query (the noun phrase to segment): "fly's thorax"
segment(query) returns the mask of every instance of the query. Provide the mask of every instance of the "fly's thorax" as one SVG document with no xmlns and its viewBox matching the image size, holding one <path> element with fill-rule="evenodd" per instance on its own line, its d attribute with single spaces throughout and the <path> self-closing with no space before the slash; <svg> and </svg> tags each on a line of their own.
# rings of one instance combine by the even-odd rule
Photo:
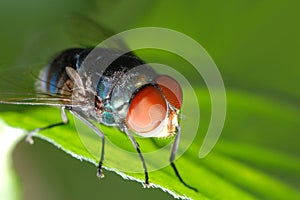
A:
<svg viewBox="0 0 300 200">
<path fill-rule="evenodd" d="M 95 117 L 99 120 L 97 121 L 105 125 L 110 126 L 116 126 L 117 124 L 115 117 L 115 113 L 112 109 L 107 100 L 101 100 L 103 101 L 96 100 L 95 107 L 95 111 L 96 115 Z"/>
<path fill-rule="evenodd" d="M 96 105 L 98 114 L 100 117 L 102 123 L 109 126 L 113 126 L 118 125 L 124 123 L 127 113 L 131 98 L 138 89 L 144 85 L 148 84 L 152 82 L 156 76 L 155 72 L 147 66 L 139 66 L 127 71 L 118 71 L 108 76 L 103 75 L 99 80 L 97 87 L 97 101 Z"/>
<path fill-rule="evenodd" d="M 110 104 L 111 108 L 115 111 L 115 117 L 117 121 L 121 121 L 124 122 L 125 118 L 126 118 L 129 106 L 131 102 L 131 100 L 135 94 L 139 89 L 140 88 L 148 84 L 152 84 L 155 79 L 157 75 L 150 67 L 146 65 L 142 65 L 134 68 L 127 72 L 122 74 L 116 83 L 111 92 L 110 99 Z"/>
</svg>

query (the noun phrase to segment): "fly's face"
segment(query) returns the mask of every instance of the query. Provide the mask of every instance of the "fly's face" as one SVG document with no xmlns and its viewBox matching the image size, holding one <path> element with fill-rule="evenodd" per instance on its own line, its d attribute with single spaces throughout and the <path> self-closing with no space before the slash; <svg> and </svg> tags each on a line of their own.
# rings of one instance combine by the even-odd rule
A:
<svg viewBox="0 0 300 200">
<path fill-rule="evenodd" d="M 179 126 L 178 121 L 178 117 L 179 111 L 181 107 L 182 101 L 182 91 L 180 86 L 178 82 L 174 79 L 165 75 L 161 75 L 156 78 L 155 84 L 150 84 L 140 88 L 133 96 L 130 104 L 126 118 L 126 125 L 134 132 L 140 136 L 145 137 L 167 137 L 172 136 L 175 132 L 177 127 Z"/>
</svg>

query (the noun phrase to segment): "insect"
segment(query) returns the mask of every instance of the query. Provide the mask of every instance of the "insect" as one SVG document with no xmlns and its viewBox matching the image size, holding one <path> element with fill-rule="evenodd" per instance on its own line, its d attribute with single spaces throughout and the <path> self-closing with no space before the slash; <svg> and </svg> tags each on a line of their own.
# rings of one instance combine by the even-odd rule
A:
<svg viewBox="0 0 300 200">
<path fill-rule="evenodd" d="M 105 134 L 95 126 L 92 122 L 96 122 L 109 126 L 114 126 L 127 135 L 133 146 L 136 150 L 141 160 L 144 171 L 145 179 L 144 184 L 145 188 L 150 186 L 147 168 L 141 149 L 133 134 L 134 133 L 142 137 L 168 137 L 175 136 L 170 157 L 170 163 L 176 175 L 185 186 L 196 191 L 196 189 L 187 184 L 181 177 L 174 163 L 176 152 L 178 148 L 180 136 L 180 126 L 178 118 L 183 99 L 182 90 L 179 83 L 173 78 L 167 75 L 162 75 L 158 74 L 148 65 L 132 52 L 123 53 L 117 47 L 124 44 L 120 41 L 117 41 L 113 48 L 73 48 L 65 50 L 60 53 L 49 62 L 41 71 L 36 81 L 36 89 L 38 94 L 43 94 L 36 98 L 37 102 L 27 101 L 21 98 L 21 101 L 7 100 L 1 100 L 2 103 L 57 106 L 61 108 L 61 114 L 62 122 L 49 125 L 45 127 L 35 129 L 28 133 L 26 140 L 31 143 L 33 143 L 32 137 L 36 132 L 67 124 L 68 124 L 68 119 L 65 112 L 68 111 L 99 135 L 102 141 L 102 145 L 101 152 L 97 169 L 97 176 L 102 179 L 103 175 L 102 168 L 104 162 Z M 110 32 L 93 22 L 87 22 L 99 28 L 100 32 Z"/>
</svg>

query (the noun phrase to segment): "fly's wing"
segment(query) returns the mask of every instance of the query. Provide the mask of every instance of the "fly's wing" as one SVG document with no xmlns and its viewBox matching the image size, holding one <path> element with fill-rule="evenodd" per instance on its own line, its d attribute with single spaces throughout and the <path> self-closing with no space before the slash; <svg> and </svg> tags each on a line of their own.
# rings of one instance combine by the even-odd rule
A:
<svg viewBox="0 0 300 200">
<path fill-rule="evenodd" d="M 27 65 L 1 68 L 0 65 L 0 104 L 11 104 L 34 105 L 38 105 L 61 106 L 65 105 L 74 107 L 77 106 L 76 102 L 71 102 L 71 96 L 63 96 L 36 92 L 35 83 L 39 78 L 39 71 L 44 67 L 47 62 L 43 63 L 33 64 Z M 89 18 L 79 14 L 74 14 L 66 17 L 65 24 L 66 32 L 76 44 L 88 47 L 94 47 L 104 40 L 115 34 L 112 31 L 106 28 Z M 110 40 L 109 48 L 129 52 L 129 49 L 122 39 Z M 50 56 L 48 62 L 51 58 Z"/>
<path fill-rule="evenodd" d="M 95 21 L 87 17 L 80 14 L 73 14 L 66 17 L 65 25 L 66 31 L 73 42 L 74 42 L 85 47 L 96 47 L 98 44 L 112 36 L 116 34 L 115 33 L 107 28 L 103 26 Z M 110 45 L 105 47 L 111 49 L 115 49 L 125 51 L 129 50 L 129 49 L 124 41 L 120 38 L 112 40 L 111 40 L 110 40 L 109 44 Z"/>
<path fill-rule="evenodd" d="M 30 105 L 38 105 L 61 106 L 66 105 L 73 106 L 71 102 L 71 96 L 54 95 L 45 93 L 37 92 L 35 86 L 35 82 L 39 80 L 39 70 L 42 68 L 43 64 L 32 64 L 31 66 L 21 65 L 12 67 L 0 68 L 0 104 L 7 104 Z"/>
<path fill-rule="evenodd" d="M 80 14 L 73 14 L 66 17 L 65 24 L 66 31 L 71 39 L 78 44 L 82 45 L 89 48 L 90 50 L 83 61 L 81 66 L 79 70 L 78 70 L 80 74 L 90 73 L 93 74 L 92 81 L 97 86 L 99 79 L 102 75 L 109 76 L 108 74 L 113 73 L 117 71 L 124 71 L 120 66 L 122 65 L 117 65 L 116 68 L 110 65 L 111 63 L 121 61 L 121 60 L 117 58 L 123 58 L 122 64 L 127 64 L 128 62 L 123 60 L 130 57 L 130 61 L 136 61 L 136 63 L 143 64 L 143 62 L 137 57 L 134 54 L 127 45 L 122 37 L 109 29 L 98 23 L 94 20 Z M 106 70 L 108 66 L 110 66 L 110 70 Z M 125 53 L 126 57 L 122 57 Z M 127 68 L 125 65 L 123 68 Z"/>
<path fill-rule="evenodd" d="M 36 68 L 40 69 L 42 67 L 38 67 L 39 64 L 35 63 L 37 64 L 31 64 L 31 66 L 27 66 L 26 64 L 22 65 L 8 66 L 2 66 L 0 70 L 0 97 L 1 101 L 12 98 L 13 97 L 18 97 L 13 95 L 17 94 L 21 98 L 25 98 L 23 97 L 30 95 L 31 96 L 36 93 L 34 87 L 35 79 L 36 81 L 39 74 L 39 73 Z"/>
<path fill-rule="evenodd" d="M 23 105 L 43 105 L 59 107 L 65 106 L 80 107 L 77 105 L 74 106 L 70 103 L 68 103 L 62 102 L 62 98 L 58 97 L 53 97 L 45 95 L 33 94 L 22 94 L 18 97 L 6 98 L 0 100 L 0 104 L 4 104 Z M 18 94 L 14 93 L 16 94 L 11 94 L 14 96 L 18 96 Z M 64 100 L 68 101 L 71 99 L 65 99 Z"/>
</svg>

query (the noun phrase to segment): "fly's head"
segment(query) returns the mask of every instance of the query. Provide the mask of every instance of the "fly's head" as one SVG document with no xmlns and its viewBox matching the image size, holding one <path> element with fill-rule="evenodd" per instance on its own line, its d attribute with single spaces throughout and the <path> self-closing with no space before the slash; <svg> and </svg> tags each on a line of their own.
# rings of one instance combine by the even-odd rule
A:
<svg viewBox="0 0 300 200">
<path fill-rule="evenodd" d="M 147 85 L 139 89 L 133 97 L 130 103 L 126 119 L 126 124 L 128 128 L 137 134 L 143 137 L 169 137 L 176 133 L 176 129 L 179 125 L 178 119 L 178 115 L 182 104 L 182 90 L 178 82 L 174 79 L 166 75 L 160 75 L 155 79 L 155 84 Z"/>
</svg>

